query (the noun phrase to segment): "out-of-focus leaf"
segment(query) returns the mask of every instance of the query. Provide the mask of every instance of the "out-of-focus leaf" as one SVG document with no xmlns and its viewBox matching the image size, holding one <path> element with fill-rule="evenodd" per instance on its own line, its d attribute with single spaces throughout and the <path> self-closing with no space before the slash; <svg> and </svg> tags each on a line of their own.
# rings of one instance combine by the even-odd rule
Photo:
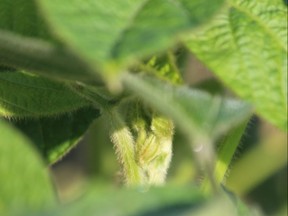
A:
<svg viewBox="0 0 288 216">
<path fill-rule="evenodd" d="M 45 25 L 44 21 L 41 17 L 37 8 L 34 0 L 0 0 L 0 29 L 12 31 L 16 33 L 30 37 L 40 37 L 44 39 L 50 39 L 52 38 Z"/>
<path fill-rule="evenodd" d="M 20 72 L 6 72 L 0 71 L 0 115 L 7 117 L 15 117 L 19 118 L 24 117 L 32 117 L 52 115 L 59 114 L 72 111 L 89 105 L 89 102 L 80 97 L 63 84 L 43 78 Z"/>
<path fill-rule="evenodd" d="M 90 74 L 90 70 L 84 63 L 68 51 L 56 38 L 52 36 L 43 19 L 35 3 L 35 0 L 0 0 L 0 64 L 4 64 L 10 66 L 28 70 L 32 72 L 39 73 L 46 76 L 71 80 L 88 80 L 92 78 L 96 79 L 98 78 Z"/>
<path fill-rule="evenodd" d="M 187 212 L 185 215 L 202 216 L 206 216 L 210 215 L 217 216 L 262 216 L 261 212 L 257 209 L 249 207 L 237 198 L 236 197 L 233 204 L 232 199 L 228 199 L 228 197 L 224 195 L 221 196 L 218 196 L 213 199 L 209 200 L 206 204 L 201 207 L 203 208 L 195 209 L 197 210 Z"/>
<path fill-rule="evenodd" d="M 92 74 L 91 69 L 82 61 L 62 45 L 58 45 L 39 39 L 33 39 L 29 37 L 24 37 L 9 31 L 4 31 L 0 29 L 0 64 L 16 68 L 24 69 L 28 71 L 49 77 L 59 79 L 83 81 L 87 82 L 93 80 L 102 83 L 95 74 Z"/>
<path fill-rule="evenodd" d="M 31 139 L 36 145 L 44 157 L 50 164 L 55 162 L 60 159 L 66 154 L 78 143 L 85 133 L 92 122 L 100 115 L 99 111 L 92 108 L 83 108 L 74 112 L 65 114 L 55 117 L 46 117 L 29 119 L 17 120 L 12 123 L 17 127 Z"/>
<path fill-rule="evenodd" d="M 175 84 L 179 84 L 183 83 L 179 69 L 178 69 L 176 57 L 174 53 L 172 52 L 168 52 L 167 54 L 159 56 L 154 56 L 147 61 L 148 62 L 144 64 L 140 70 L 143 69 L 143 70 L 152 74 L 160 78 L 161 79 L 166 80 L 170 82 Z"/>
<path fill-rule="evenodd" d="M 95 215 L 128 216 L 144 216 L 163 215 L 167 216 L 171 215 L 181 215 L 191 209 L 199 207 L 199 205 L 203 204 L 204 199 L 199 191 L 196 187 L 183 187 L 169 186 L 158 188 L 152 188 L 148 191 L 144 192 L 140 190 L 123 188 L 121 189 L 112 187 L 105 184 L 100 184 L 95 188 L 90 188 L 90 192 L 83 197 L 83 198 L 61 208 L 53 210 L 49 212 L 38 214 L 42 216 L 75 216 L 81 214 L 89 216 Z"/>
<path fill-rule="evenodd" d="M 227 99 L 217 96 L 213 96 L 201 91 L 194 89 L 190 89 L 187 87 L 175 87 L 161 81 L 147 77 L 141 77 L 130 74 L 126 74 L 122 77 L 127 88 L 131 90 L 160 111 L 166 114 L 175 120 L 175 121 L 187 134 L 194 135 L 200 134 L 209 137 L 214 138 L 235 125 L 241 122 L 251 114 L 251 107 L 247 104 L 238 100 Z"/>
<path fill-rule="evenodd" d="M 93 66 L 98 67 L 103 71 L 102 75 L 108 76 L 120 70 L 119 66 L 127 65 L 137 58 L 149 55 L 167 48 L 175 44 L 182 37 L 184 33 L 195 28 L 204 23 L 220 8 L 224 1 L 222 0 L 214 0 L 212 5 L 209 0 L 148 0 L 120 0 L 116 1 L 112 0 L 89 0 L 85 1 L 75 0 L 64 0 L 60 1 L 52 0 L 37 0 L 48 22 L 55 33 L 63 42 L 76 51 Z"/>
<path fill-rule="evenodd" d="M 87 194 L 75 202 L 70 203 L 65 206 L 61 206 L 58 208 L 37 214 L 43 216 L 77 216 L 80 214 L 87 216 L 101 215 L 114 216 L 184 216 L 188 215 L 203 216 L 211 215 L 216 216 L 248 216 L 257 215 L 241 202 L 241 207 L 238 201 L 233 202 L 227 195 L 223 194 L 217 196 L 212 199 L 208 200 L 204 198 L 198 188 L 189 186 L 175 186 L 169 185 L 159 188 L 152 188 L 148 191 L 144 192 L 138 189 L 131 189 L 124 188 L 120 189 L 114 188 L 105 184 L 98 184 L 97 187 L 92 187 Z"/>
<path fill-rule="evenodd" d="M 238 161 L 233 166 L 231 170 L 227 179 L 227 187 L 238 195 L 244 195 L 259 184 L 279 170 L 287 166 L 287 133 L 277 133 L 270 137 L 252 149 L 247 153 Z"/>
<path fill-rule="evenodd" d="M 250 102 L 253 103 L 258 113 L 272 123 L 282 129 L 287 129 L 287 37 L 287 7 L 282 0 L 257 0 L 253 1 L 239 0 L 229 0 L 229 8 L 226 13 L 218 17 L 210 28 L 190 40 L 187 45 L 194 54 L 215 72 L 220 79 L 240 96 Z"/>
<path fill-rule="evenodd" d="M 2 121 L 0 121 L 0 198 L 0 215 L 12 215 L 32 211 L 37 211 L 53 206 L 55 201 L 55 195 L 48 175 L 41 160 L 32 148 L 32 144 L 30 141 L 14 128 Z"/>
</svg>

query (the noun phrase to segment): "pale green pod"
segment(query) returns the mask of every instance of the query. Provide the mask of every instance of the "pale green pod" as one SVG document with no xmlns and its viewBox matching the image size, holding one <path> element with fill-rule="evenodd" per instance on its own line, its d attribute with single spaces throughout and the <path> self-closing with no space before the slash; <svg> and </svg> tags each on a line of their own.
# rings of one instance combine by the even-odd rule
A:
<svg viewBox="0 0 288 216">
<path fill-rule="evenodd" d="M 129 113 L 128 122 L 130 126 L 135 142 L 135 159 L 138 165 L 141 169 L 143 178 L 143 184 L 150 185 L 160 185 L 164 183 L 166 178 L 167 171 L 169 167 L 172 155 L 172 142 L 174 129 L 173 122 L 169 119 L 155 112 L 150 109 L 145 109 L 145 105 L 139 102 L 136 102 L 130 106 Z"/>
<path fill-rule="evenodd" d="M 153 114 L 150 127 L 147 133 L 148 135 L 144 142 L 145 143 L 137 143 L 138 159 L 140 164 L 142 168 L 146 174 L 148 183 L 154 185 L 160 185 L 165 183 L 166 176 L 171 160 L 172 156 L 172 152 L 173 128 L 173 124 L 171 120 L 165 117 L 158 114 Z"/>
</svg>

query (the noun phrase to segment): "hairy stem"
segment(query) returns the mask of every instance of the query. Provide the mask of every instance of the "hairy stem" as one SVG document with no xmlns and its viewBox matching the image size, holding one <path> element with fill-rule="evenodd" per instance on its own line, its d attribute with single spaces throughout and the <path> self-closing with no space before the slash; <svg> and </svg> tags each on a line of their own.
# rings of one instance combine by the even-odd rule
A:
<svg viewBox="0 0 288 216">
<path fill-rule="evenodd" d="M 76 84 L 74 83 L 69 85 L 74 91 L 84 98 L 92 102 L 96 107 L 101 109 L 102 113 L 110 123 L 110 128 L 111 140 L 115 147 L 117 156 L 122 166 L 125 178 L 126 185 L 131 186 L 138 186 L 143 185 L 144 181 L 141 175 L 141 168 L 137 165 L 136 161 L 135 150 L 135 142 L 129 128 L 123 120 L 118 112 L 117 107 L 113 107 L 110 102 L 97 92 L 97 89 L 87 85 L 83 84 Z"/>
<path fill-rule="evenodd" d="M 196 163 L 198 163 L 198 169 L 200 169 L 200 172 L 205 176 L 205 180 L 204 180 L 208 186 L 210 190 L 209 192 L 214 194 L 218 193 L 219 189 L 219 186 L 216 181 L 214 175 L 213 170 L 215 162 L 215 160 L 214 141 L 210 138 L 205 136 L 200 136 L 196 137 L 190 136 L 190 142 L 192 143 L 192 147 L 194 155 L 196 159 Z"/>
<path fill-rule="evenodd" d="M 213 173 L 213 177 L 215 180 L 215 182 L 218 186 L 225 182 L 225 176 L 229 168 L 229 166 L 234 155 L 238 145 L 247 125 L 248 120 L 247 120 L 241 124 L 233 129 L 229 133 L 223 140 L 218 149 L 216 162 Z M 204 179 L 203 183 L 202 184 L 202 188 L 205 194 L 210 194 L 211 192 L 211 185 L 208 180 L 209 179 Z"/>
<path fill-rule="evenodd" d="M 141 171 L 140 167 L 136 164 L 135 147 L 134 140 L 129 128 L 127 126 L 115 108 L 106 110 L 105 114 L 110 121 L 111 129 L 111 139 L 114 145 L 115 145 L 116 151 L 118 158 L 122 165 L 125 176 L 125 181 L 126 185 L 131 186 L 138 186 L 143 184 L 142 180 Z"/>
</svg>

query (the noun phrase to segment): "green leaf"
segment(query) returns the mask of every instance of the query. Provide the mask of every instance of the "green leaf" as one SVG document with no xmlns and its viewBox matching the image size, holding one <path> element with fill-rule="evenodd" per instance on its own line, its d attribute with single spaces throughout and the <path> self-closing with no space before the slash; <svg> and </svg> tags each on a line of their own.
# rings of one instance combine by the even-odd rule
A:
<svg viewBox="0 0 288 216">
<path fill-rule="evenodd" d="M 233 90 L 240 96 L 253 104 L 260 115 L 278 127 L 286 130 L 287 126 L 287 25 L 287 7 L 282 0 L 257 0 L 253 1 L 237 0 L 230 0 L 227 12 L 218 17 L 210 28 L 190 40 L 187 45 L 196 56 L 211 68 L 223 82 Z"/>
<path fill-rule="evenodd" d="M 83 108 L 81 109 L 69 114 L 65 114 L 55 117 L 46 117 L 30 119 L 26 119 L 13 121 L 13 124 L 31 139 L 36 145 L 38 149 L 42 154 L 46 160 L 50 164 L 55 162 L 60 159 L 66 154 L 78 143 L 85 133 L 92 122 L 100 115 L 99 111 L 92 108 Z"/>
<path fill-rule="evenodd" d="M 264 215 L 257 209 L 255 208 L 250 208 L 240 200 L 236 197 L 233 197 L 233 199 L 229 199 L 227 195 L 222 194 L 222 196 L 218 196 L 213 199 L 210 200 L 204 205 L 201 208 L 187 212 L 188 213 L 184 215 L 202 216 L 206 216 L 210 215 L 217 216 L 260 216 Z"/>
<path fill-rule="evenodd" d="M 82 81 L 89 82 L 93 81 L 101 82 L 96 74 L 92 74 L 91 69 L 81 60 L 73 54 L 66 48 L 62 45 L 53 44 L 53 43 L 37 39 L 22 36 L 9 31 L 0 30 L 0 65 L 9 66 L 15 68 L 19 68 L 51 78 Z"/>
<path fill-rule="evenodd" d="M 72 111 L 88 105 L 90 103 L 80 97 L 64 85 L 47 79 L 25 73 L 15 72 L 0 71 L 0 116 L 9 117 L 15 117 L 19 118 L 24 117 L 31 117 L 53 115 Z"/>
<path fill-rule="evenodd" d="M 219 8 L 222 4 L 224 0 L 216 0 L 212 3 L 208 0 L 133 0 L 120 0 L 116 1 L 112 0 L 89 0 L 85 1 L 77 0 L 63 0 L 60 2 L 56 0 L 38 0 L 44 15 L 56 35 L 66 44 L 77 52 L 93 66 L 101 69 L 106 77 L 111 73 L 119 72 L 121 66 L 129 64 L 134 60 L 140 57 L 147 56 L 172 46 L 183 36 L 183 33 L 193 29 L 208 20 Z"/>
<path fill-rule="evenodd" d="M 37 10 L 36 5 L 34 0 L 0 0 L 0 29 L 12 31 L 16 33 L 30 37 L 40 37 L 46 39 L 52 39 L 52 38 L 48 30 L 44 21 Z"/>
<path fill-rule="evenodd" d="M 39 157 L 31 146 L 32 144 L 30 141 L 15 129 L 6 123 L 0 120 L 0 131 L 1 131 L 0 148 L 0 215 L 13 215 L 29 211 L 37 211 L 52 207 L 55 203 L 55 197 L 54 190 L 50 181 L 47 171 Z"/>
<path fill-rule="evenodd" d="M 245 103 L 235 100 L 223 98 L 219 96 L 213 96 L 201 91 L 194 89 L 190 89 L 187 87 L 175 87 L 161 81 L 147 77 L 140 77 L 130 74 L 124 74 L 123 80 L 128 89 L 132 90 L 137 95 L 138 95 L 155 108 L 174 119 L 175 121 L 189 136 L 199 134 L 209 137 L 214 138 L 241 122 L 251 114 L 251 107 Z"/>
<path fill-rule="evenodd" d="M 82 199 L 58 209 L 39 214 L 39 215 L 70 216 L 82 214 L 87 216 L 94 215 L 111 215 L 116 216 L 139 215 L 177 215 L 182 214 L 188 210 L 198 207 L 204 200 L 197 188 L 184 186 L 180 187 L 175 186 L 156 188 L 152 188 L 148 191 L 142 192 L 144 191 L 124 188 L 121 189 L 112 187 L 105 184 L 98 184 L 97 186 L 91 187 L 89 192 Z"/>
<path fill-rule="evenodd" d="M 32 72 L 51 77 L 71 80 L 91 80 L 91 78 L 98 79 L 95 75 L 93 76 L 90 70 L 85 63 L 80 60 L 68 51 L 56 38 L 52 36 L 43 19 L 35 3 L 35 0 L 0 0 L 0 64 L 28 70 Z"/>
<path fill-rule="evenodd" d="M 40 213 L 35 215 L 48 216 L 75 216 L 81 214 L 89 216 L 96 215 L 131 216 L 180 216 L 188 215 L 203 216 L 211 215 L 220 216 L 260 215 L 249 209 L 238 201 L 234 202 L 225 194 L 221 194 L 210 200 L 205 199 L 198 189 L 192 186 L 178 186 L 170 185 L 159 188 L 152 188 L 148 191 L 143 191 L 132 189 L 123 188 L 121 189 L 98 183 L 98 185 L 90 187 L 88 193 L 76 202 L 73 202 L 52 210 Z"/>
</svg>

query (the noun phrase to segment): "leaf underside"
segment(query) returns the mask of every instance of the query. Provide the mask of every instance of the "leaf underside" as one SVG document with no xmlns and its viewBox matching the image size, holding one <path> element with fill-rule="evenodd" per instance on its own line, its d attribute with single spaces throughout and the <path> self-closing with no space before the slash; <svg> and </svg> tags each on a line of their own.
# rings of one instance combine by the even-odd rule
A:
<svg viewBox="0 0 288 216">
<path fill-rule="evenodd" d="M 64 114 L 54 117 L 45 117 L 29 119 L 17 120 L 10 120 L 14 125 L 31 139 L 47 162 L 50 164 L 54 163 L 60 159 L 72 149 L 80 140 L 88 129 L 90 125 L 96 118 L 100 116 L 99 111 L 93 108 L 86 107 L 71 113 Z"/>
</svg>

